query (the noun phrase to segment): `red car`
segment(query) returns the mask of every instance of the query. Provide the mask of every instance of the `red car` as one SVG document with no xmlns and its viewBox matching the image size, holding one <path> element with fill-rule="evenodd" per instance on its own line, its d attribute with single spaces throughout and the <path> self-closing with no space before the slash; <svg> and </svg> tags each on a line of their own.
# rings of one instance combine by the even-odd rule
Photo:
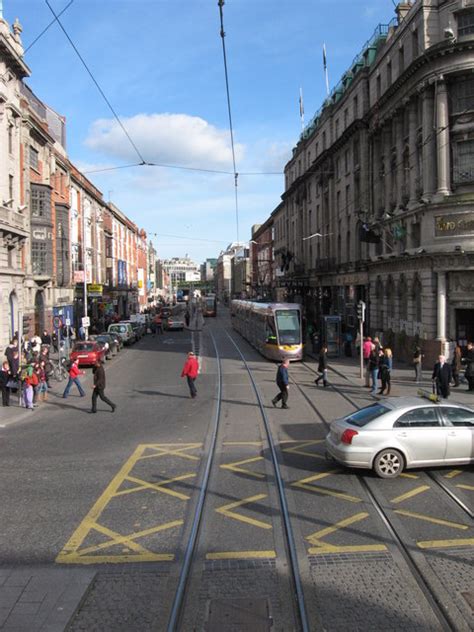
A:
<svg viewBox="0 0 474 632">
<path fill-rule="evenodd" d="M 73 361 L 78 358 L 79 366 L 94 365 L 97 360 L 105 361 L 105 356 L 106 352 L 105 348 L 94 341 L 79 341 L 81 342 L 76 342 L 70 355 L 70 360 Z"/>
</svg>

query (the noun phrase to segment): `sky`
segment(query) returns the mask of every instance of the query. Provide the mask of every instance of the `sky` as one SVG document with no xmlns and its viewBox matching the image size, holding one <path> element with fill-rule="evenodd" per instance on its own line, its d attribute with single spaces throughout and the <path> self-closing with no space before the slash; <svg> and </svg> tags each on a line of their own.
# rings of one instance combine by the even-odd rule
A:
<svg viewBox="0 0 474 632">
<path fill-rule="evenodd" d="M 326 44 L 330 89 L 336 84 L 380 22 L 386 24 L 395 16 L 393 0 L 225 0 L 223 12 L 235 156 L 237 173 L 238 229 L 236 218 L 236 202 L 218 0 L 74 0 L 59 19 L 124 126 L 138 151 L 130 143 L 57 22 L 24 55 L 32 76 L 26 81 L 40 99 L 67 118 L 67 150 L 70 158 L 104 194 L 151 237 L 160 258 L 189 256 L 198 263 L 215 256 L 231 242 L 250 240 L 252 225 L 264 222 L 279 203 L 284 189 L 283 169 L 301 133 L 299 95 L 302 88 L 306 123 L 320 107 L 326 95 L 322 48 Z M 23 28 L 22 41 L 25 49 L 54 18 L 45 0 L 3 0 L 4 16 L 11 25 L 17 15 Z M 141 162 L 140 155 L 147 162 L 181 168 L 140 166 L 100 171 Z M 69 0 L 48 0 L 57 14 L 67 6 Z"/>
</svg>

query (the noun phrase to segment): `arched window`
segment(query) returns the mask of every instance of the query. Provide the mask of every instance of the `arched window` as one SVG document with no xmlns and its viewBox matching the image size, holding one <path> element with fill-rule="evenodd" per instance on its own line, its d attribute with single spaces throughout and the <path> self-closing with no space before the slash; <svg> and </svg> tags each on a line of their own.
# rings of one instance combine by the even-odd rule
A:
<svg viewBox="0 0 474 632">
<path fill-rule="evenodd" d="M 400 320 L 408 320 L 408 289 L 406 279 L 403 273 L 400 278 L 398 287 L 399 305 Z"/>
<path fill-rule="evenodd" d="M 413 281 L 412 290 L 412 299 L 414 308 L 413 319 L 415 322 L 422 323 L 422 284 L 418 275 L 416 275 Z"/>
</svg>

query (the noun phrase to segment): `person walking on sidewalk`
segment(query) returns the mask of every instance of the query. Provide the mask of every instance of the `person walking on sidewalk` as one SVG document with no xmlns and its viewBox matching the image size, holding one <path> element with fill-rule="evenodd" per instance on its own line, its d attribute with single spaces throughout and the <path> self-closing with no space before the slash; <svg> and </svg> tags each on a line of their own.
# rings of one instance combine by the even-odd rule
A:
<svg viewBox="0 0 474 632">
<path fill-rule="evenodd" d="M 287 403 L 288 399 L 289 381 L 288 369 L 289 365 L 289 360 L 285 358 L 281 363 L 278 368 L 276 376 L 276 383 L 280 391 L 272 400 L 272 404 L 276 407 L 278 401 L 282 401 L 281 409 L 288 409 Z"/>
<path fill-rule="evenodd" d="M 94 384 L 93 382 L 92 404 L 91 413 L 97 413 L 97 398 L 99 398 L 111 407 L 113 414 L 116 409 L 116 405 L 106 397 L 105 392 L 106 382 L 105 371 L 101 360 L 97 360 L 93 369 L 93 376 Z"/>
<path fill-rule="evenodd" d="M 460 376 L 462 369 L 462 351 L 460 346 L 456 345 L 453 356 L 452 365 L 452 371 L 454 383 L 454 387 L 458 387 L 460 384 Z"/>
<path fill-rule="evenodd" d="M 422 380 L 422 360 L 423 356 L 421 350 L 421 348 L 417 345 L 414 350 L 413 355 L 413 362 L 415 373 L 415 382 L 419 384 Z"/>
<path fill-rule="evenodd" d="M 197 391 L 195 385 L 195 381 L 198 375 L 199 371 L 199 364 L 195 355 L 192 351 L 188 353 L 186 361 L 184 365 L 181 373 L 181 377 L 186 377 L 191 397 L 194 398 L 197 396 Z"/>
<path fill-rule="evenodd" d="M 2 393 L 2 406 L 6 407 L 10 406 L 10 389 L 8 384 L 12 377 L 8 361 L 4 361 L 0 370 L 0 389 Z"/>
<path fill-rule="evenodd" d="M 440 355 L 439 360 L 434 366 L 432 377 L 432 379 L 436 386 L 437 395 L 447 399 L 450 394 L 450 383 L 452 379 L 452 372 L 451 365 L 447 363 L 444 355 Z"/>
<path fill-rule="evenodd" d="M 370 388 L 370 375 L 368 366 L 369 364 L 369 358 L 373 345 L 372 340 L 370 336 L 369 336 L 364 339 L 362 349 L 364 366 L 365 368 L 365 386 Z"/>
<path fill-rule="evenodd" d="M 314 380 L 316 385 L 318 386 L 321 379 L 323 379 L 323 386 L 326 387 L 328 386 L 328 378 L 327 380 L 328 372 L 328 361 L 327 354 L 328 348 L 324 344 L 319 354 L 318 361 L 318 372 L 321 374 Z"/>
<path fill-rule="evenodd" d="M 69 379 L 65 389 L 63 393 L 63 398 L 67 398 L 73 384 L 77 386 L 81 397 L 85 397 L 85 393 L 80 382 L 79 377 L 81 375 L 85 375 L 84 371 L 79 370 L 78 362 L 78 358 L 72 362 L 72 364 L 69 370 Z"/>
<path fill-rule="evenodd" d="M 368 363 L 368 372 L 371 378 L 372 382 L 370 394 L 375 396 L 377 392 L 377 382 L 379 370 L 379 361 L 380 363 L 379 351 L 373 343 L 372 348 L 369 356 Z"/>
<path fill-rule="evenodd" d="M 393 365 L 393 359 L 392 352 L 390 348 L 385 348 L 381 355 L 379 356 L 381 380 L 381 387 L 378 394 L 385 394 L 389 397 L 391 390 L 391 373 Z"/>
<path fill-rule="evenodd" d="M 474 347 L 472 342 L 468 342 L 467 346 L 467 350 L 465 356 L 466 368 L 465 372 L 465 376 L 468 382 L 468 391 L 474 391 Z"/>
</svg>

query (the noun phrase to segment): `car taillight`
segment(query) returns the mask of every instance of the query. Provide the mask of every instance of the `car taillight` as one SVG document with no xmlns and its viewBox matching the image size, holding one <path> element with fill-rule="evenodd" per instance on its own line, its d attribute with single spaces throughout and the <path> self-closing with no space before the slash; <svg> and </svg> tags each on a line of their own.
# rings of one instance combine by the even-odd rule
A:
<svg viewBox="0 0 474 632">
<path fill-rule="evenodd" d="M 343 433 L 341 437 L 341 441 L 342 443 L 350 445 L 352 442 L 353 437 L 358 435 L 358 431 L 350 429 L 346 429 Z"/>
</svg>

